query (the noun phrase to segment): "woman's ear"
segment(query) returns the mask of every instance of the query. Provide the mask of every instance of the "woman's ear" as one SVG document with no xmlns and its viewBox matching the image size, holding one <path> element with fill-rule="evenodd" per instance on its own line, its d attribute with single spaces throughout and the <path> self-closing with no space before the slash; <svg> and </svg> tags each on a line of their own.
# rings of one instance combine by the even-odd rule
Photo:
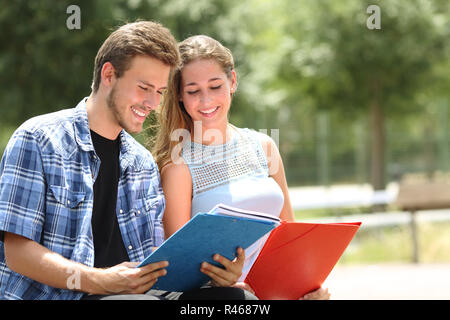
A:
<svg viewBox="0 0 450 320">
<path fill-rule="evenodd" d="M 231 81 L 230 89 L 231 95 L 233 95 L 237 89 L 237 78 L 236 73 L 234 69 L 232 69 L 231 73 L 231 77 L 230 81 Z"/>
</svg>

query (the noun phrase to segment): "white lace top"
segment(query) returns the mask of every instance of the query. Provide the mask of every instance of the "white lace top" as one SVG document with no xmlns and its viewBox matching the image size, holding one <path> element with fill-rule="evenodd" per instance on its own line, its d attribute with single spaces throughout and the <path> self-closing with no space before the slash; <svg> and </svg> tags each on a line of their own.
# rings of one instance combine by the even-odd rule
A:
<svg viewBox="0 0 450 320">
<path fill-rule="evenodd" d="M 254 211 L 258 211 L 279 216 L 284 203 L 284 198 L 280 186 L 269 176 L 266 155 L 260 142 L 261 133 L 248 129 L 237 129 L 232 137 L 227 143 L 220 145 L 204 145 L 191 142 L 185 144 L 182 150 L 182 157 L 188 166 L 191 174 L 193 186 L 193 194 L 191 210 L 191 217 L 200 212 L 207 212 L 219 203 Z M 267 234 L 253 245 L 246 249 L 246 260 L 240 281 L 243 281 L 258 255 L 268 236 Z"/>
</svg>

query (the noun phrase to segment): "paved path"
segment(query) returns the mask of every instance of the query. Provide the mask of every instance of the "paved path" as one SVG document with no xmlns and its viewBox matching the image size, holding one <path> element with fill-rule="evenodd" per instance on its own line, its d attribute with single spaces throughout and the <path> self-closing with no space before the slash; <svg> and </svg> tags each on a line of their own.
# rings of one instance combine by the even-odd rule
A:
<svg viewBox="0 0 450 320">
<path fill-rule="evenodd" d="M 331 273 L 324 284 L 329 290 L 331 294 L 331 299 L 346 300 L 415 300 L 417 299 L 450 300 L 450 263 L 446 264 L 389 264 L 367 265 L 337 265 Z"/>
</svg>

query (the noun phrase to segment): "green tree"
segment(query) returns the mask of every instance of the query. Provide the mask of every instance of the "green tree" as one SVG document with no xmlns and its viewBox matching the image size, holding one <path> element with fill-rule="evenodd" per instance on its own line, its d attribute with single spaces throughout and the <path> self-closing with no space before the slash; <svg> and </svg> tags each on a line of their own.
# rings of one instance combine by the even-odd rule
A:
<svg viewBox="0 0 450 320">
<path fill-rule="evenodd" d="M 293 97 L 306 94 L 312 98 L 316 107 L 320 109 L 337 110 L 349 117 L 355 118 L 359 113 L 369 115 L 369 123 L 371 151 L 371 183 L 375 189 L 383 189 L 385 185 L 385 150 L 386 146 L 385 119 L 388 114 L 391 119 L 420 110 L 421 106 L 416 98 L 427 86 L 434 73 L 433 66 L 445 56 L 448 39 L 448 12 L 442 11 L 443 5 L 442 1 L 378 1 L 377 5 L 381 8 L 381 30 L 371 30 L 366 27 L 366 21 L 369 16 L 365 11 L 372 1 L 315 1 L 308 4 L 290 1 L 288 5 L 291 13 L 288 17 L 291 22 L 285 32 L 294 43 L 294 50 L 286 51 L 279 69 L 279 76 L 288 84 L 297 88 L 301 93 L 289 90 L 288 94 Z M 311 17 L 303 20 L 296 14 L 302 10 Z"/>
<path fill-rule="evenodd" d="M 220 39 L 223 21 L 218 17 L 225 17 L 230 3 L 223 0 L 208 1 L 204 0 L 190 2 L 175 0 L 164 1 L 160 0 L 99 0 L 55 1 L 51 0 L 29 1 L 22 0 L 12 1 L 0 0 L 0 41 L 2 45 L 0 53 L 0 132 L 1 152 L 12 130 L 22 122 L 33 116 L 74 106 L 83 96 L 89 95 L 95 56 L 99 48 L 112 29 L 124 23 L 141 19 L 161 22 L 172 30 L 178 40 L 193 34 L 205 33 Z M 67 20 L 72 13 L 67 13 L 67 8 L 71 5 L 78 5 L 81 13 L 81 28 L 72 30 L 67 27 Z"/>
<path fill-rule="evenodd" d="M 0 13 L 0 41 L 2 45 L 0 56 L 0 118 L 3 123 L 19 123 L 35 115 L 73 106 L 83 95 L 89 95 L 94 59 L 97 50 L 107 32 L 105 19 L 109 12 L 104 1 L 95 2 L 86 0 L 74 3 L 70 1 L 2 1 Z M 81 29 L 69 30 L 65 22 L 70 15 L 66 11 L 69 4 L 77 4 L 81 9 Z"/>
</svg>

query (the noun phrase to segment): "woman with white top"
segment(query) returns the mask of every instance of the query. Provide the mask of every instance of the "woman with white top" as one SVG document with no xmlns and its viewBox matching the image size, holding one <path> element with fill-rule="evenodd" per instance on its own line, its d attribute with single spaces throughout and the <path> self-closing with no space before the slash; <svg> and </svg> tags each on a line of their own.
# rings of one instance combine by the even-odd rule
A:
<svg viewBox="0 0 450 320">
<path fill-rule="evenodd" d="M 289 196 L 282 160 L 275 142 L 267 135 L 248 129 L 238 128 L 229 123 L 228 116 L 233 95 L 237 88 L 237 80 L 232 53 L 217 41 L 207 36 L 201 35 L 188 38 L 179 44 L 179 48 L 182 62 L 180 67 L 171 74 L 167 91 L 159 115 L 159 129 L 152 152 L 160 169 L 162 184 L 166 199 L 166 207 L 163 222 L 167 238 L 181 227 L 198 212 L 207 212 L 219 203 L 249 210 L 262 212 L 276 216 L 287 221 L 294 221 L 294 216 Z M 225 270 L 203 262 L 201 270 L 213 279 L 213 284 L 220 286 L 238 286 L 254 292 L 249 286 L 242 282 L 256 259 L 267 237 L 267 235 L 245 250 L 245 259 L 243 267 L 239 258 L 232 262 L 218 255 L 214 257 L 224 265 Z M 300 298 L 307 299 L 329 299 L 328 290 L 321 288 Z"/>
</svg>

